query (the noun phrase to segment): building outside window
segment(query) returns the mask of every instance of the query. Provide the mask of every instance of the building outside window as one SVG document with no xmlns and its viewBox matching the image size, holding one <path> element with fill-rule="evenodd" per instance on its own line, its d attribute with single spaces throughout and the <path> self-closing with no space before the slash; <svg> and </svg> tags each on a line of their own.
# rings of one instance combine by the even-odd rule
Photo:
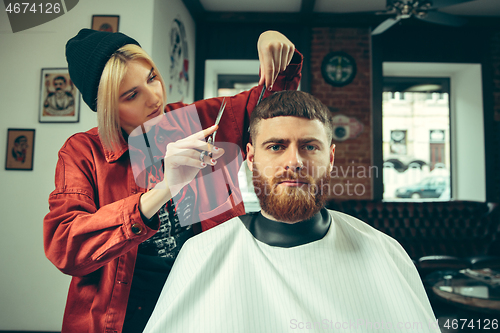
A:
<svg viewBox="0 0 500 333">
<path fill-rule="evenodd" d="M 382 118 L 383 134 L 383 160 L 384 200 L 450 200 L 451 187 L 450 129 L 449 80 L 437 78 L 384 78 L 383 114 Z"/>
</svg>

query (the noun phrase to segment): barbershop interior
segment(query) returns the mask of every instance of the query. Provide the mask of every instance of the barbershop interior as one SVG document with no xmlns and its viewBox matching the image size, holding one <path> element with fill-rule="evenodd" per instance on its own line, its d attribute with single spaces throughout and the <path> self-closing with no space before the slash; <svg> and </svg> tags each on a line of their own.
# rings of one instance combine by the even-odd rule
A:
<svg viewBox="0 0 500 333">
<path fill-rule="evenodd" d="M 44 218 L 49 212 L 48 198 L 54 187 L 54 178 L 59 150 L 72 135 L 97 127 L 98 119 L 69 79 L 65 44 L 83 28 L 123 33 L 134 38 L 152 58 L 163 77 L 168 103 L 182 102 L 187 104 L 210 98 L 235 95 L 259 84 L 259 54 L 256 46 L 260 35 L 267 30 L 278 31 L 288 38 L 303 57 L 302 75 L 298 89 L 317 98 L 328 108 L 335 152 L 325 208 L 353 216 L 396 240 L 409 256 L 421 280 L 441 332 L 470 332 L 499 329 L 500 322 L 500 0 L 196 0 L 88 0 L 66 2 L 60 12 L 35 24 L 17 21 L 9 2 L 0 5 L 0 76 L 5 81 L 0 90 L 2 104 L 0 146 L 5 148 L 5 167 L 0 170 L 2 217 L 0 273 L 0 332 L 61 332 L 71 277 L 62 273 L 45 255 Z M 244 162 L 237 176 L 246 213 L 261 210 L 248 167 Z M 52 113 L 51 94 L 57 94 L 57 75 L 63 75 L 63 88 L 72 100 L 71 112 Z M 327 330 L 318 327 L 314 330 L 287 325 L 282 332 Z M 358 273 L 366 281 L 373 277 L 362 270 Z M 95 332 L 83 326 L 81 332 Z"/>
</svg>

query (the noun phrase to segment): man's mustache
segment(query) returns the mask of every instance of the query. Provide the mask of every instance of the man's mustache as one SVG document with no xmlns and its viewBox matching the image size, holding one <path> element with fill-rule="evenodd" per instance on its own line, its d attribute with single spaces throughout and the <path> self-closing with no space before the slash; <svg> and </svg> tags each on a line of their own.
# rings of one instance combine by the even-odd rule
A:
<svg viewBox="0 0 500 333">
<path fill-rule="evenodd" d="M 302 175 L 299 173 L 295 172 L 291 170 L 287 170 L 283 172 L 274 176 L 272 180 L 272 185 L 276 185 L 283 182 L 292 181 L 310 184 L 314 183 L 314 178 L 308 175 Z"/>
</svg>

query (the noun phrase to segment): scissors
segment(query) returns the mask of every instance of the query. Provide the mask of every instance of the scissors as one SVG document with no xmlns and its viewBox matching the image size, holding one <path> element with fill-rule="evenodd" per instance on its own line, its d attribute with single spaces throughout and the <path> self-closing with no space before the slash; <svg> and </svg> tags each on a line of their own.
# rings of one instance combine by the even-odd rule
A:
<svg viewBox="0 0 500 333">
<path fill-rule="evenodd" d="M 215 130 L 208 138 L 208 155 L 211 159 L 212 157 L 212 153 L 211 148 L 213 144 L 215 141 L 217 130 Z M 218 125 L 225 109 L 226 104 L 225 99 L 224 97 L 216 119 L 215 124 L 216 125 Z M 205 155 L 205 151 L 202 152 L 203 156 Z"/>
<path fill-rule="evenodd" d="M 264 94 L 266 90 L 266 85 L 264 82 L 260 95 L 256 104 L 256 106 L 259 105 L 262 100 Z M 248 127 L 248 132 L 250 132 L 250 127 Z"/>
<path fill-rule="evenodd" d="M 264 82 L 263 87 L 261 91 L 261 93 L 258 99 L 256 106 L 259 105 L 262 99 L 266 89 L 266 85 Z"/>
<path fill-rule="evenodd" d="M 211 159 L 212 158 L 212 154 L 211 147 L 215 141 L 215 137 L 217 132 L 217 129 L 213 134 L 208 137 L 208 155 Z M 219 123 L 226 106 L 225 98 L 224 97 L 216 119 L 215 124 L 216 125 L 220 124 Z M 259 105 L 262 99 L 266 89 L 266 84 L 264 83 L 259 97 L 256 105 Z M 205 151 L 202 151 L 200 158 L 202 161 L 205 155 Z"/>
</svg>

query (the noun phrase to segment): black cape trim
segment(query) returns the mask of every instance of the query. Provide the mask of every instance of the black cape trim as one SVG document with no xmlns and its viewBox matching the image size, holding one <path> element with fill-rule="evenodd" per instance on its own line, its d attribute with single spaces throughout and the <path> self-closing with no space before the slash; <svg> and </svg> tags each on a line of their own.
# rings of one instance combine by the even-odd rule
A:
<svg viewBox="0 0 500 333">
<path fill-rule="evenodd" d="M 288 248 L 306 244 L 312 242 L 322 239 L 328 231 L 331 224 L 331 217 L 327 210 L 324 208 L 310 219 L 292 224 L 275 221 L 268 219 L 259 212 L 250 213 L 239 217 L 244 225 L 256 239 L 271 246 Z"/>
</svg>

